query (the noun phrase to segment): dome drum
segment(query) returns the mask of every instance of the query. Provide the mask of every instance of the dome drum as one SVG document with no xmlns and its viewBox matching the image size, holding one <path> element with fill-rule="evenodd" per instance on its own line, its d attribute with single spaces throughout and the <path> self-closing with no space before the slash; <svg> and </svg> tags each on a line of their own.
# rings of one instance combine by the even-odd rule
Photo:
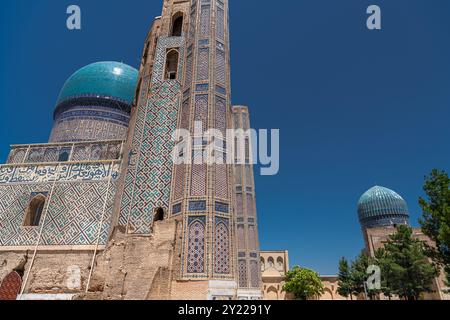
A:
<svg viewBox="0 0 450 320">
<path fill-rule="evenodd" d="M 70 142 L 104 140 L 122 140 L 126 138 L 132 105 L 134 98 L 138 76 L 138 71 L 131 67 L 117 62 L 97 62 L 82 68 L 73 74 L 66 82 L 60 93 L 54 114 L 54 122 L 50 142 Z"/>
</svg>

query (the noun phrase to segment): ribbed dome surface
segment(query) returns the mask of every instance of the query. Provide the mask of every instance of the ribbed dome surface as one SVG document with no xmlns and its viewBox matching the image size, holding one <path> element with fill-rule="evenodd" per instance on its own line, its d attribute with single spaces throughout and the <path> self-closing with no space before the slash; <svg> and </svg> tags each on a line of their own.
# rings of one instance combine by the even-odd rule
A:
<svg viewBox="0 0 450 320">
<path fill-rule="evenodd" d="M 396 224 L 408 224 L 409 218 L 408 208 L 404 199 L 394 191 L 384 187 L 375 186 L 362 195 L 358 203 L 358 211 L 359 219 L 363 227 L 367 228 L 380 227 Z"/>
</svg>

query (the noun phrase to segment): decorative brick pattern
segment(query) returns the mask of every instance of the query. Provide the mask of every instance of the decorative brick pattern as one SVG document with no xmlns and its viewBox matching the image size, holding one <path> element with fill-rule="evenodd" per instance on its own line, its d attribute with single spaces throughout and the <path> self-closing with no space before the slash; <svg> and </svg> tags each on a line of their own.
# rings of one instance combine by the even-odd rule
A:
<svg viewBox="0 0 450 320">
<path fill-rule="evenodd" d="M 230 244 L 229 223 L 229 219 L 216 218 L 215 232 L 214 249 L 215 254 L 214 265 L 214 272 L 217 274 L 228 274 L 231 272 L 230 267 Z"/>
<path fill-rule="evenodd" d="M 210 5 L 202 5 L 201 8 L 200 27 L 200 32 L 201 36 L 209 36 L 210 32 L 210 18 L 211 14 Z"/>
<path fill-rule="evenodd" d="M 16 300 L 20 292 L 22 284 L 22 279 L 18 273 L 13 271 L 5 277 L 1 283 L 0 290 L 0 301 L 12 301 Z"/>
<path fill-rule="evenodd" d="M 239 288 L 240 286 L 242 288 L 247 287 L 248 280 L 247 271 L 247 264 L 246 260 L 239 260 L 238 263 L 238 275 L 239 281 L 238 279 L 239 284 Z"/>
<path fill-rule="evenodd" d="M 254 288 L 258 288 L 260 287 L 261 271 L 258 261 L 251 261 L 250 264 L 251 283 L 251 287 Z"/>
<path fill-rule="evenodd" d="M 205 223 L 200 219 L 191 218 L 190 221 L 188 235 L 188 245 L 187 268 L 187 272 L 191 274 L 204 273 L 205 271 Z"/>
<path fill-rule="evenodd" d="M 215 189 L 216 197 L 224 199 L 228 199 L 229 195 L 228 194 L 229 187 L 228 182 L 228 166 L 225 164 L 216 164 L 214 165 L 215 169 Z"/>
<path fill-rule="evenodd" d="M 237 239 L 238 249 L 245 249 L 246 242 L 245 239 L 245 226 L 240 224 L 240 225 L 237 226 Z"/>
<path fill-rule="evenodd" d="M 259 259 L 259 249 L 255 201 L 254 192 L 254 185 L 253 168 L 251 164 L 234 166 L 235 187 L 236 215 L 238 239 L 238 249 L 246 252 L 245 260 L 247 266 L 250 266 L 250 276 L 239 273 L 239 286 L 242 288 L 259 288 L 260 280 L 260 271 L 258 266 L 259 262 L 253 261 Z M 234 124 L 236 129 L 243 129 L 243 125 L 248 128 L 248 111 L 246 107 L 232 107 Z M 250 141 L 246 140 L 246 158 L 248 159 L 250 155 L 249 152 Z"/>
<path fill-rule="evenodd" d="M 216 17 L 216 26 L 217 38 L 223 40 L 224 40 L 224 36 L 225 32 L 224 27 L 224 11 L 222 8 L 218 8 L 217 10 Z"/>
<path fill-rule="evenodd" d="M 221 50 L 216 50 L 216 73 L 215 71 L 216 77 L 216 82 L 224 84 L 226 81 L 225 60 L 225 52 Z"/>
<path fill-rule="evenodd" d="M 199 50 L 197 66 L 197 81 L 205 81 L 209 79 L 209 48 L 200 48 Z"/>
</svg>

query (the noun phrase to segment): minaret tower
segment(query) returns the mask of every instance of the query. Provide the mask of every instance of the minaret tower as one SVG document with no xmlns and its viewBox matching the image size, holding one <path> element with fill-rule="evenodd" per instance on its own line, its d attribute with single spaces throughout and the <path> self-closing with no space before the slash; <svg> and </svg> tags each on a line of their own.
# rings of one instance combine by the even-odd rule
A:
<svg viewBox="0 0 450 320">
<path fill-rule="evenodd" d="M 192 0 L 189 9 L 189 28 L 186 36 L 185 49 L 185 68 L 182 92 L 182 102 L 178 128 L 189 130 L 192 136 L 192 163 L 175 166 L 172 188 L 170 215 L 183 220 L 183 242 L 181 246 L 181 266 L 180 275 L 181 279 L 201 279 L 210 281 L 209 294 L 214 297 L 215 286 L 230 291 L 236 287 L 234 225 L 234 211 L 232 191 L 232 166 L 225 164 L 207 164 L 198 160 L 212 141 L 198 134 L 201 126 L 200 133 L 209 129 L 219 130 L 225 138 L 221 141 L 214 141 L 214 157 L 226 160 L 226 132 L 231 126 L 228 8 L 228 0 Z"/>
<path fill-rule="evenodd" d="M 161 17 L 156 19 L 146 40 L 142 61 L 134 109 L 132 113 L 125 157 L 126 162 L 116 204 L 116 224 L 125 227 L 128 234 L 151 235 L 154 222 L 162 217 L 177 221 L 179 233 L 174 274 L 174 280 L 185 283 L 201 283 L 207 294 L 207 298 L 236 298 L 237 282 L 237 264 L 235 238 L 235 226 L 232 165 L 218 163 L 210 164 L 198 160 L 211 142 L 201 134 L 210 129 L 220 130 L 224 139 L 214 141 L 214 157 L 226 160 L 227 156 L 226 129 L 232 129 L 230 95 L 228 0 L 165 0 Z M 175 145 L 172 136 L 176 129 L 185 129 L 191 133 L 192 139 L 186 141 L 192 151 L 192 159 L 184 164 L 174 164 L 172 155 Z"/>
</svg>

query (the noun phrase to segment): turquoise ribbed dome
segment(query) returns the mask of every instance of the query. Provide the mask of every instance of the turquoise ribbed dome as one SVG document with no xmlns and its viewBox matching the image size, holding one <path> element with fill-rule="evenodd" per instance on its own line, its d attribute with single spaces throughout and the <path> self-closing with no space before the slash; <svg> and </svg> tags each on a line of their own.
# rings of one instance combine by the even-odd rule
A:
<svg viewBox="0 0 450 320">
<path fill-rule="evenodd" d="M 138 76 L 138 71 L 132 67 L 122 63 L 108 61 L 106 62 L 99 62 L 88 65 L 75 72 L 66 82 L 60 93 L 57 104 L 72 98 L 85 97 L 93 97 L 98 96 L 116 99 L 131 105 L 133 103 Z"/>
<path fill-rule="evenodd" d="M 409 216 L 407 204 L 403 198 L 396 192 L 387 188 L 379 186 L 375 186 L 362 195 L 358 203 L 358 214 L 362 226 L 367 228 L 388 226 L 395 224 L 408 224 Z"/>
</svg>

